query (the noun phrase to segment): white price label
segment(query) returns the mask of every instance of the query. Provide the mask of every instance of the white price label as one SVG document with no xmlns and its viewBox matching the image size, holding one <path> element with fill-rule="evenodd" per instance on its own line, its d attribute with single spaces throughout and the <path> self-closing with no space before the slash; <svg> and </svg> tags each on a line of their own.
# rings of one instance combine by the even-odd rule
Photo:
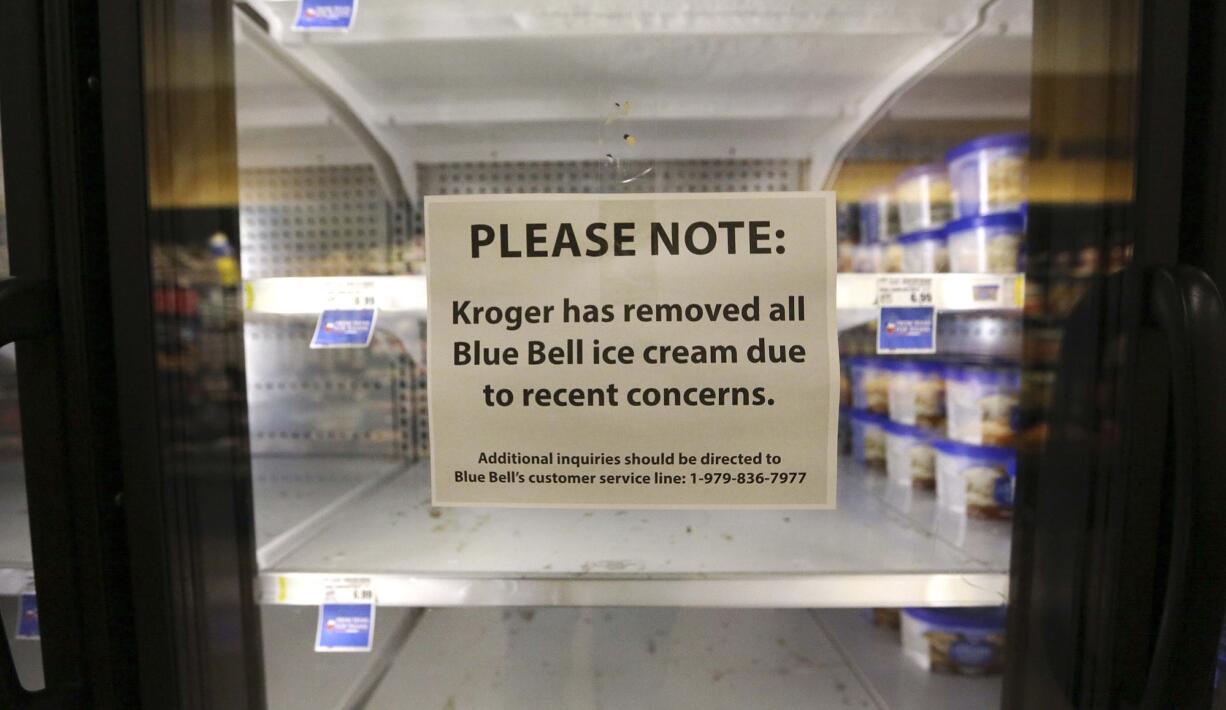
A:
<svg viewBox="0 0 1226 710">
<path fill-rule="evenodd" d="M 343 286 L 329 290 L 326 297 L 325 309 L 368 309 L 377 307 L 374 286 L 373 282 L 348 283 Z"/>
<path fill-rule="evenodd" d="M 876 306 L 927 306 L 934 305 L 933 288 L 933 279 L 926 277 L 900 276 L 898 277 L 880 277 L 877 282 L 877 289 Z"/>
<path fill-rule="evenodd" d="M 356 603 L 373 604 L 375 600 L 372 583 L 369 577 L 343 577 L 326 579 L 323 584 L 323 604 L 352 604 Z"/>
</svg>

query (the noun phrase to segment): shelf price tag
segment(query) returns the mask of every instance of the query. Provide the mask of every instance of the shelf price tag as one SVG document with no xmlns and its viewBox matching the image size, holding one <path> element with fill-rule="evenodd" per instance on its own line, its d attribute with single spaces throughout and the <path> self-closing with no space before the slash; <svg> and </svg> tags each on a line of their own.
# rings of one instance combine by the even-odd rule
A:
<svg viewBox="0 0 1226 710">
<path fill-rule="evenodd" d="M 363 577 L 347 577 L 324 580 L 323 602 L 320 606 L 315 647 L 315 652 L 368 652 L 372 649 L 375 618 L 375 599 L 370 579 Z"/>
<path fill-rule="evenodd" d="M 33 584 L 32 576 L 18 596 L 18 606 L 17 625 L 15 638 L 19 640 L 40 640 L 40 629 L 37 596 Z"/>
<path fill-rule="evenodd" d="M 878 322 L 877 353 L 882 354 L 930 354 L 936 352 L 936 322 L 937 316 L 933 291 L 933 280 L 927 277 L 896 276 L 878 278 L 876 302 L 879 309 Z"/>
<path fill-rule="evenodd" d="M 373 336 L 377 319 L 377 306 L 373 288 L 370 284 L 355 283 L 331 290 L 327 296 L 325 306 L 319 317 L 310 345 L 311 349 L 334 348 L 363 348 L 369 346 Z"/>
<path fill-rule="evenodd" d="M 293 25 L 293 29 L 300 32 L 311 31 L 348 31 L 352 26 L 357 11 L 357 0 L 300 0 L 298 8 Z"/>
</svg>

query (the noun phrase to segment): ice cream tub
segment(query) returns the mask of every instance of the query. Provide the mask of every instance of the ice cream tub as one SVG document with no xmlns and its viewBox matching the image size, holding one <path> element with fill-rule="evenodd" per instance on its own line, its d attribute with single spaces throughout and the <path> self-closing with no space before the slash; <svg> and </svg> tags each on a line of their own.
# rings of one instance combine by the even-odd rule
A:
<svg viewBox="0 0 1226 710">
<path fill-rule="evenodd" d="M 906 233 L 900 236 L 899 240 L 902 250 L 903 271 L 907 273 L 941 273 L 948 272 L 950 267 L 947 234 L 943 228 L 937 228 Z"/>
<path fill-rule="evenodd" d="M 1029 136 L 1020 132 L 985 136 L 957 145 L 945 155 L 952 192 L 954 218 L 1017 211 L 1025 204 Z"/>
<path fill-rule="evenodd" d="M 888 413 L 888 389 L 889 377 L 888 366 L 882 358 L 860 356 L 848 359 L 851 379 L 852 403 L 853 408 L 884 415 Z"/>
<path fill-rule="evenodd" d="M 1019 412 L 1021 373 L 1017 368 L 999 368 L 963 365 L 949 365 L 945 369 L 946 431 L 949 439 L 970 444 L 998 446 L 1014 444 L 1020 423 Z"/>
<path fill-rule="evenodd" d="M 918 427 L 887 420 L 882 426 L 886 435 L 886 467 L 888 476 L 891 482 L 920 489 L 931 490 L 936 486 L 935 453 L 932 443 L 932 434 Z"/>
<path fill-rule="evenodd" d="M 947 440 L 937 440 L 932 444 L 935 450 L 937 502 L 943 508 L 972 518 L 1000 519 L 1012 516 L 1016 474 L 1016 452 L 1005 447 L 971 445 Z"/>
<path fill-rule="evenodd" d="M 891 188 L 887 186 L 880 186 L 866 192 L 859 203 L 860 243 L 871 244 L 894 240 L 898 234 L 897 211 Z"/>
<path fill-rule="evenodd" d="M 972 675 L 987 675 L 1002 672 L 1004 663 L 1006 611 L 1004 607 L 956 607 L 952 608 L 904 608 L 900 618 L 900 636 L 904 654 L 921 667 L 932 672 Z"/>
<path fill-rule="evenodd" d="M 1016 212 L 961 218 L 948 224 L 946 228 L 949 271 L 956 273 L 1014 273 L 1020 270 L 1023 251 L 1024 223 L 1022 216 Z"/>
<path fill-rule="evenodd" d="M 853 457 L 862 464 L 873 468 L 884 469 L 886 461 L 886 438 L 883 424 L 888 421 L 887 417 L 853 409 L 850 416 Z"/>
<path fill-rule="evenodd" d="M 952 218 L 952 190 L 946 164 L 934 163 L 914 167 L 901 173 L 895 183 L 894 193 L 899 216 L 899 228 L 903 233 L 939 227 Z"/>
<path fill-rule="evenodd" d="M 946 419 L 945 364 L 937 361 L 924 361 L 909 360 L 897 362 L 888 373 L 888 412 L 891 420 L 905 424 L 917 426 L 934 431 L 943 431 Z"/>
</svg>

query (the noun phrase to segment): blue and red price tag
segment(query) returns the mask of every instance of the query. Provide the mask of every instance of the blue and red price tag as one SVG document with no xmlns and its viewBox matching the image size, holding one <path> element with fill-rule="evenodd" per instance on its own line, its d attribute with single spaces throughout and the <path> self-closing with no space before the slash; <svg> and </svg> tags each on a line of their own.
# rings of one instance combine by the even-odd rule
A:
<svg viewBox="0 0 1226 710">
<path fill-rule="evenodd" d="M 320 605 L 315 647 L 315 652 L 368 652 L 372 649 L 375 618 L 375 600 L 369 578 L 340 578 L 325 582 L 324 603 Z"/>
<path fill-rule="evenodd" d="M 312 349 L 329 348 L 363 348 L 369 346 L 374 334 L 377 317 L 377 310 L 373 294 L 360 291 L 341 291 L 329 295 L 325 309 L 320 314 L 310 345 Z"/>
<path fill-rule="evenodd" d="M 346 31 L 351 28 L 357 11 L 357 0 L 300 0 L 299 6 L 293 25 L 294 31 Z"/>
<path fill-rule="evenodd" d="M 27 591 L 19 594 L 18 601 L 18 614 L 15 638 L 19 640 L 40 640 L 40 632 L 38 606 L 36 594 L 32 591 Z"/>
<path fill-rule="evenodd" d="M 921 277 L 901 277 L 885 277 L 878 280 L 877 301 L 879 308 L 877 350 L 878 354 L 930 354 L 936 352 L 936 327 L 937 315 L 933 294 L 932 279 Z"/>
</svg>

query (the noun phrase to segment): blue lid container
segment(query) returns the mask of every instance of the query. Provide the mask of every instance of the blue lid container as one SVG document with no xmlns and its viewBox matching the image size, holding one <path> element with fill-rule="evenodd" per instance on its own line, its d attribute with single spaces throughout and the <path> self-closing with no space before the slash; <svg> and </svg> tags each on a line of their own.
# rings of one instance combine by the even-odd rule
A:
<svg viewBox="0 0 1226 710">
<path fill-rule="evenodd" d="M 898 372 L 917 372 L 927 375 L 944 375 L 949 365 L 945 362 L 934 360 L 899 360 Z"/>
<path fill-rule="evenodd" d="M 947 163 L 952 163 L 963 157 L 985 151 L 1000 150 L 1016 153 L 1026 153 L 1029 148 L 1029 134 L 1022 132 L 989 135 L 976 138 L 958 145 L 948 151 L 945 157 Z"/>
<path fill-rule="evenodd" d="M 945 241 L 947 238 L 946 228 L 935 228 L 933 229 L 919 230 L 900 235 L 898 240 L 902 245 L 915 244 L 924 241 Z"/>
<path fill-rule="evenodd" d="M 1023 133 L 1008 133 L 981 137 L 956 146 L 946 154 L 950 181 L 954 196 L 954 211 L 956 216 L 963 217 L 1017 210 L 1025 203 L 1026 159 L 1029 148 L 1029 137 Z"/>
<path fill-rule="evenodd" d="M 1000 213 L 981 215 L 974 215 L 953 220 L 946 225 L 944 231 L 946 235 L 981 228 L 994 230 L 999 229 L 1008 230 L 1014 233 L 1024 233 L 1024 218 L 1020 212 L 1004 212 Z"/>
<path fill-rule="evenodd" d="M 944 439 L 938 439 L 933 444 L 934 448 L 943 453 L 988 463 L 1007 463 L 1009 475 L 1015 475 L 1016 457 L 1016 450 L 1007 447 L 971 444 Z"/>
<path fill-rule="evenodd" d="M 1006 622 L 1006 607 L 908 607 L 903 610 L 911 616 L 924 622 L 938 626 L 982 630 L 1003 630 Z"/>
<path fill-rule="evenodd" d="M 957 382 L 966 382 L 988 387 L 1016 390 L 1021 387 L 1021 370 L 1016 368 L 1002 368 L 971 365 L 947 364 L 945 368 L 945 379 Z"/>
<path fill-rule="evenodd" d="M 895 183 L 900 183 L 920 177 L 927 176 L 945 176 L 947 172 L 947 168 L 945 164 L 941 163 L 926 163 L 909 168 L 901 172 L 896 179 Z"/>
</svg>

